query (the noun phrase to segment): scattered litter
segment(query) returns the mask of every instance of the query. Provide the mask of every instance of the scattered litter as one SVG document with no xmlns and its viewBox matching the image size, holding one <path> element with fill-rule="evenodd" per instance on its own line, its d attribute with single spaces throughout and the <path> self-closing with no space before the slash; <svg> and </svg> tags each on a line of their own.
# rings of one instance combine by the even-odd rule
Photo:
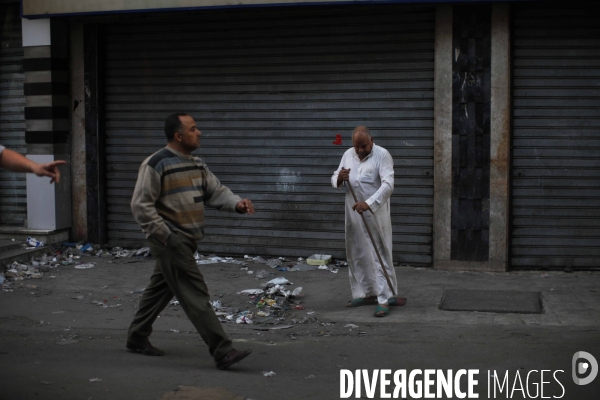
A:
<svg viewBox="0 0 600 400">
<path fill-rule="evenodd" d="M 222 308 L 222 304 L 220 300 L 216 300 L 212 302 L 211 303 L 212 307 L 215 309 Z"/>
<path fill-rule="evenodd" d="M 253 271 L 247 271 L 248 276 L 249 275 L 253 274 Z"/>
<path fill-rule="evenodd" d="M 263 374 L 263 376 L 268 377 L 272 377 L 276 375 L 276 373 L 272 371 L 267 371 L 269 372 L 262 372 Z"/>
<path fill-rule="evenodd" d="M 267 264 L 267 261 L 261 257 L 259 256 L 253 258 L 253 261 L 257 263 Z"/>
<path fill-rule="evenodd" d="M 548 278 L 549 277 L 548 273 L 544 272 L 541 276 L 543 278 Z"/>
<path fill-rule="evenodd" d="M 180 305 L 179 301 L 177 300 L 171 300 L 169 303 L 169 305 Z"/>
<path fill-rule="evenodd" d="M 270 259 L 265 263 L 272 268 L 274 268 L 278 267 L 282 265 L 282 262 L 278 259 Z"/>
<path fill-rule="evenodd" d="M 298 287 L 296 288 L 292 291 L 292 295 L 295 296 L 301 296 L 301 294 L 303 289 L 302 287 Z"/>
<path fill-rule="evenodd" d="M 253 330 L 266 331 L 273 330 L 277 330 L 288 329 L 294 327 L 294 325 L 276 325 L 278 326 L 268 327 L 256 327 L 252 328 Z"/>
<path fill-rule="evenodd" d="M 294 265 L 291 270 L 294 271 L 305 271 L 314 270 L 318 268 L 317 266 L 309 265 L 305 263 L 301 263 Z"/>
<path fill-rule="evenodd" d="M 348 324 L 343 327 L 345 328 L 349 328 L 351 329 L 358 328 L 358 326 L 353 324 Z"/>
<path fill-rule="evenodd" d="M 97 264 L 92 262 L 93 263 L 87 263 L 75 265 L 75 269 L 87 269 L 92 268 Z"/>
<path fill-rule="evenodd" d="M 270 274 L 268 271 L 264 270 L 261 270 L 256 273 L 256 277 L 259 279 L 262 279 L 267 277 L 271 275 Z"/>
<path fill-rule="evenodd" d="M 135 252 L 124 249 L 120 247 L 114 247 L 110 250 L 112 251 L 112 255 L 116 258 L 127 258 L 131 257 L 134 253 Z"/>
<path fill-rule="evenodd" d="M 15 278 L 19 276 L 19 271 L 16 270 L 11 268 L 6 271 L 6 275 L 4 276 L 11 278 Z"/>
<path fill-rule="evenodd" d="M 149 247 L 142 247 L 135 252 L 135 256 L 140 256 L 147 257 L 150 255 L 151 251 Z"/>
<path fill-rule="evenodd" d="M 305 260 L 301 257 L 300 257 L 296 260 L 300 262 L 304 261 Z"/>
<path fill-rule="evenodd" d="M 272 314 L 268 312 L 267 312 L 261 310 L 261 311 L 256 312 L 256 315 L 259 317 L 268 317 Z"/>
<path fill-rule="evenodd" d="M 314 254 L 310 256 L 307 260 L 307 264 L 312 265 L 324 265 L 328 264 L 332 257 L 331 255 Z"/>
<path fill-rule="evenodd" d="M 44 241 L 38 241 L 37 239 L 30 237 L 28 237 L 26 241 L 26 244 L 31 247 L 43 247 L 45 243 Z"/>
<path fill-rule="evenodd" d="M 283 277 L 277 277 L 279 278 L 275 278 L 261 285 L 267 288 L 277 285 L 291 285 L 292 283 L 285 278 Z"/>
<path fill-rule="evenodd" d="M 109 307 L 105 302 L 96 300 L 91 300 L 90 303 L 98 306 L 102 306 L 103 308 L 107 308 Z"/>
<path fill-rule="evenodd" d="M 238 292 L 238 294 L 255 295 L 263 294 L 264 292 L 264 290 L 260 289 L 248 289 L 244 290 L 240 291 L 242 292 Z"/>
<path fill-rule="evenodd" d="M 326 265 L 321 265 L 317 268 L 320 270 L 329 270 L 329 267 Z"/>
<path fill-rule="evenodd" d="M 91 382 L 102 382 L 102 379 L 98 378 L 92 378 L 88 380 Z"/>
<path fill-rule="evenodd" d="M 246 315 L 242 315 L 236 319 L 236 323 L 239 324 L 253 324 L 253 323 L 250 317 Z"/>
<path fill-rule="evenodd" d="M 80 341 L 77 339 L 77 335 L 73 335 L 68 338 L 62 338 L 60 341 L 56 342 L 55 343 L 55 344 L 62 345 L 68 345 L 77 343 Z"/>
<path fill-rule="evenodd" d="M 218 263 L 218 261 L 210 259 L 200 259 L 195 262 L 199 265 L 208 264 L 214 264 Z"/>
<path fill-rule="evenodd" d="M 142 294 L 145 289 L 146 288 L 141 288 L 143 289 L 139 289 L 129 292 L 132 294 Z"/>
<path fill-rule="evenodd" d="M 175 329 L 170 329 L 170 331 L 176 333 L 180 333 L 180 331 Z"/>
</svg>

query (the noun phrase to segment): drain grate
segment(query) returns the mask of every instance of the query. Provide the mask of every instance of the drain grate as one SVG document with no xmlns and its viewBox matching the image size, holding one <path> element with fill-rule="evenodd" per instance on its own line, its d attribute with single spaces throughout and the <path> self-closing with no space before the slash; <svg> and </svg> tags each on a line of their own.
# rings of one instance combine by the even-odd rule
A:
<svg viewBox="0 0 600 400">
<path fill-rule="evenodd" d="M 465 290 L 454 289 L 445 290 L 441 300 L 440 309 L 448 311 L 472 311 L 485 312 L 508 313 L 520 313 L 537 314 L 542 313 L 542 302 L 540 292 L 518 291 Z"/>
</svg>

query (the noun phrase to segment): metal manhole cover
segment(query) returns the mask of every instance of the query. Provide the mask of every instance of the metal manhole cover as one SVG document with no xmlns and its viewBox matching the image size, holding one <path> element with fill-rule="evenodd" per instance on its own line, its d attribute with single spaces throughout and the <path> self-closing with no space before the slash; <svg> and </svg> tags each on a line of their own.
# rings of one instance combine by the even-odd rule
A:
<svg viewBox="0 0 600 400">
<path fill-rule="evenodd" d="M 474 311 L 485 312 L 508 313 L 542 313 L 542 304 L 540 292 L 518 291 L 467 290 L 453 289 L 449 289 L 444 291 L 439 309 L 450 311 Z"/>
</svg>

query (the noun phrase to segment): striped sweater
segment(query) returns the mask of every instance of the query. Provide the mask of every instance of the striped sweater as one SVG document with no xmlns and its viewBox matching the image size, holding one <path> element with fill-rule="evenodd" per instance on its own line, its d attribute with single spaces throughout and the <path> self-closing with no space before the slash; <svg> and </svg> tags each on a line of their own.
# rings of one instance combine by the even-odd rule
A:
<svg viewBox="0 0 600 400">
<path fill-rule="evenodd" d="M 131 203 L 133 215 L 147 237 L 151 235 L 165 244 L 172 231 L 178 231 L 197 241 L 204 237 L 204 205 L 224 211 L 236 212 L 236 205 L 242 198 L 233 194 L 227 187 L 222 185 L 216 176 L 210 172 L 200 158 L 192 155 L 185 155 L 169 147 L 165 147 L 149 157 L 141 164 Z"/>
</svg>

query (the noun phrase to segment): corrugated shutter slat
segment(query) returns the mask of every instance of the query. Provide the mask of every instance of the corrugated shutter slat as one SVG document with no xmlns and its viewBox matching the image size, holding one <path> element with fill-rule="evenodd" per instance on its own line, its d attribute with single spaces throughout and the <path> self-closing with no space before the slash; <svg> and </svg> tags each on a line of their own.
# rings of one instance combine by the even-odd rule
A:
<svg viewBox="0 0 600 400">
<path fill-rule="evenodd" d="M 517 268 L 528 268 L 545 266 L 583 268 L 600 266 L 600 41 L 599 15 L 595 2 L 583 2 L 568 5 L 548 4 L 542 8 L 534 4 L 514 4 L 514 57 L 513 142 L 511 264 Z"/>
<path fill-rule="evenodd" d="M 140 162 L 166 144 L 162 128 L 166 115 L 183 110 L 193 115 L 203 133 L 199 154 L 221 181 L 239 195 L 255 201 L 257 212 L 252 218 L 208 211 L 206 237 L 199 247 L 202 251 L 219 253 L 306 256 L 313 252 L 344 256 L 344 220 L 343 195 L 328 183 L 345 150 L 351 146 L 350 133 L 355 126 L 365 124 L 371 128 L 378 144 L 388 149 L 395 159 L 396 187 L 392 200 L 395 261 L 417 265 L 431 265 L 433 170 L 433 74 L 434 16 L 433 7 L 379 6 L 307 7 L 215 10 L 203 12 L 191 21 L 139 23 L 107 27 L 106 70 L 106 141 L 109 241 L 141 245 L 143 235 L 131 216 L 129 204 Z M 332 146 L 336 134 L 343 134 L 343 146 Z"/>
<path fill-rule="evenodd" d="M 19 12 L 20 6 L 19 2 L 0 4 L 0 31 L 1 35 L 0 58 L 0 144 L 22 154 L 26 154 L 24 109 L 25 101 L 23 86 L 24 80 L 21 23 Z M 27 206 L 25 174 L 12 172 L 0 168 L 0 225 L 7 226 L 24 226 L 27 218 Z"/>
</svg>

